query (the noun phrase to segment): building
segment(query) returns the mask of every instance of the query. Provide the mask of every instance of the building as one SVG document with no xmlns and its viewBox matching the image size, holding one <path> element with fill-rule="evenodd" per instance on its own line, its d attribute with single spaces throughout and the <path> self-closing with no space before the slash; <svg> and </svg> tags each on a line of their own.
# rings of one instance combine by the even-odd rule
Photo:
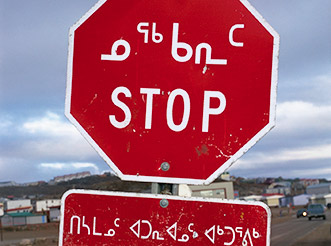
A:
<svg viewBox="0 0 331 246">
<path fill-rule="evenodd" d="M 263 177 L 259 177 L 257 178 L 256 179 L 256 184 L 263 184 L 266 180 L 268 178 Z"/>
<path fill-rule="evenodd" d="M 261 195 L 249 195 L 251 196 L 246 196 L 242 198 L 243 200 L 248 201 L 262 201 L 264 197 Z"/>
<path fill-rule="evenodd" d="M 49 219 L 51 222 L 56 221 L 60 221 L 60 214 L 61 216 L 60 206 L 53 206 L 55 207 L 50 207 L 49 210 Z"/>
<path fill-rule="evenodd" d="M 57 183 L 60 182 L 64 182 L 76 179 L 79 179 L 91 176 L 91 173 L 88 171 L 84 172 L 81 172 L 73 174 L 64 175 L 62 176 L 58 176 L 54 177 L 53 182 Z"/>
<path fill-rule="evenodd" d="M 222 180 L 229 181 L 231 180 L 230 173 L 229 172 L 226 172 L 222 173 L 220 177 Z"/>
<path fill-rule="evenodd" d="M 32 210 L 31 200 L 29 199 L 23 199 L 21 200 L 9 200 L 5 201 L 4 205 L 4 209 L 5 213 L 11 214 L 14 213 L 18 213 L 31 212 Z"/>
<path fill-rule="evenodd" d="M 276 195 L 265 196 L 266 204 L 270 207 L 280 207 L 280 198 L 282 198 L 285 196 L 281 194 L 274 194 Z"/>
<path fill-rule="evenodd" d="M 180 184 L 178 190 L 178 195 L 182 197 L 192 197 L 192 191 L 188 185 L 184 184 Z"/>
<path fill-rule="evenodd" d="M 310 202 L 313 204 L 321 204 L 326 205 L 326 202 L 325 195 L 321 194 L 316 194 L 318 195 L 312 195 L 310 199 Z"/>
<path fill-rule="evenodd" d="M 180 196 L 205 197 L 213 198 L 230 199 L 234 199 L 234 194 L 233 183 L 231 182 L 215 182 L 209 185 L 188 185 L 190 186 L 184 185 L 179 185 L 179 194 Z"/>
<path fill-rule="evenodd" d="M 331 203 L 331 193 L 329 194 L 322 194 L 312 195 L 310 199 L 310 202 L 313 204 L 319 204 L 328 205 L 326 204 Z"/>
<path fill-rule="evenodd" d="M 330 203 L 331 205 L 331 194 L 328 194 L 324 196 L 325 200 L 325 205 L 329 204 Z"/>
<path fill-rule="evenodd" d="M 309 203 L 311 195 L 303 194 L 295 196 L 288 196 L 280 198 L 280 205 L 281 207 L 292 206 L 305 206 Z"/>
<path fill-rule="evenodd" d="M 36 201 L 36 205 L 35 209 L 37 213 L 38 212 L 49 211 L 50 209 L 50 207 L 59 206 L 61 205 L 61 200 L 59 199 L 47 199 L 49 200 L 44 200 Z"/>
<path fill-rule="evenodd" d="M 0 187 L 17 186 L 17 183 L 13 181 L 7 181 L 5 182 L 0 182 Z"/>
<path fill-rule="evenodd" d="M 289 187 L 278 187 L 274 188 L 271 188 L 265 189 L 265 193 L 268 194 L 272 194 L 277 193 L 286 195 L 290 195 L 291 193 L 291 188 Z"/>
<path fill-rule="evenodd" d="M 312 186 L 310 185 L 315 185 L 319 184 L 319 180 L 317 179 L 300 179 L 299 183 L 303 185 L 305 187 Z"/>
<path fill-rule="evenodd" d="M 265 190 L 265 193 L 267 194 L 280 193 L 278 194 L 290 195 L 291 193 L 291 183 L 289 182 L 275 182 L 271 184 L 270 184 L 268 188 L 268 189 Z"/>
<path fill-rule="evenodd" d="M 0 217 L 4 215 L 4 207 L 3 203 L 0 203 Z"/>
<path fill-rule="evenodd" d="M 24 183 L 23 186 L 37 186 L 47 183 L 44 181 L 34 181 L 36 182 L 32 182 Z"/>
<path fill-rule="evenodd" d="M 306 194 L 302 194 L 300 195 L 294 196 L 293 199 L 293 205 L 296 206 L 306 206 L 309 202 L 311 195 Z"/>
<path fill-rule="evenodd" d="M 331 183 L 321 183 L 323 184 L 312 185 L 307 187 L 306 189 L 306 193 L 310 195 L 312 195 L 327 194 L 331 193 Z"/>
<path fill-rule="evenodd" d="M 25 212 L 23 213 L 17 213 L 9 214 L 5 214 L 1 219 L 2 226 L 6 227 L 9 226 L 18 226 L 27 225 L 38 224 L 47 223 L 47 216 L 45 215 L 36 215 L 31 213 Z"/>
<path fill-rule="evenodd" d="M 282 207 L 293 206 L 293 196 L 285 196 L 287 197 L 283 197 L 279 198 L 279 206 Z"/>
</svg>

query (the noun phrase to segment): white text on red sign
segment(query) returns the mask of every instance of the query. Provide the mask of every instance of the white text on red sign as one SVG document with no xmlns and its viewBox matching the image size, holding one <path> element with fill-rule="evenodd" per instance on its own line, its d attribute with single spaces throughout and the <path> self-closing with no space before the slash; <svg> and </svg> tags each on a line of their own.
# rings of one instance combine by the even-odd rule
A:
<svg viewBox="0 0 331 246">
<path fill-rule="evenodd" d="M 176 132 L 181 131 L 185 129 L 189 121 L 190 113 L 190 99 L 189 95 L 185 90 L 181 89 L 176 89 L 169 93 L 166 111 L 166 118 L 168 127 L 172 130 Z M 203 109 L 202 116 L 202 132 L 208 132 L 209 128 L 209 123 L 210 115 L 219 115 L 225 110 L 226 106 L 226 99 L 223 93 L 219 91 L 204 91 Z M 130 124 L 132 116 L 129 107 L 118 98 L 119 94 L 122 93 L 127 97 L 132 97 L 131 91 L 125 87 L 117 87 L 113 92 L 111 96 L 112 102 L 124 112 L 125 116 L 124 120 L 120 121 L 117 120 L 115 115 L 110 115 L 109 118 L 111 124 L 115 127 L 120 129 L 126 127 Z M 162 91 L 158 88 L 141 88 L 139 94 L 146 95 L 146 104 L 145 125 L 145 129 L 152 129 L 152 124 L 153 100 L 154 95 L 160 95 Z M 181 123 L 175 124 L 173 117 L 173 108 L 176 96 L 182 97 L 184 104 L 183 115 Z M 210 102 L 213 97 L 219 100 L 219 106 L 216 108 L 210 108 Z"/>
<path fill-rule="evenodd" d="M 258 239 L 260 235 L 255 228 L 249 228 L 225 226 L 214 225 L 206 229 L 202 234 L 194 230 L 195 224 L 191 223 L 188 224 L 187 229 L 190 234 L 185 234 L 179 235 L 178 230 L 179 227 L 177 222 L 176 222 L 170 226 L 166 226 L 163 230 L 154 230 L 153 226 L 149 220 L 138 220 L 128 228 L 137 238 L 143 240 L 150 239 L 158 241 L 163 241 L 168 237 L 175 241 L 186 243 L 198 238 L 198 237 L 203 236 L 207 238 L 214 245 L 217 237 L 221 237 L 225 235 L 231 235 L 231 241 L 224 241 L 223 245 L 231 246 L 239 236 L 243 246 L 254 245 L 254 239 Z M 91 218 L 87 218 L 84 216 L 79 216 L 73 215 L 70 220 L 70 230 L 69 234 L 82 234 L 90 236 L 107 237 L 116 237 L 116 228 L 121 227 L 121 218 L 115 218 L 112 225 L 103 232 L 103 228 L 97 226 L 97 217 L 93 217 L 92 223 Z"/>
<path fill-rule="evenodd" d="M 178 38 L 179 28 L 179 23 L 173 23 L 172 38 L 171 54 L 174 59 L 179 62 L 187 62 L 192 58 L 193 54 L 193 49 L 191 45 L 187 43 L 183 42 L 179 42 Z M 101 54 L 101 60 L 116 61 L 122 61 L 126 60 L 129 56 L 131 51 L 131 46 L 125 39 L 121 39 L 114 42 L 111 49 L 111 54 Z M 201 53 L 204 48 L 206 51 L 206 64 L 221 65 L 227 65 L 227 59 L 218 59 L 212 58 L 212 47 L 208 43 L 202 42 L 195 47 L 195 64 L 200 64 L 201 60 Z M 230 28 L 229 33 L 229 42 L 232 46 L 237 47 L 243 47 L 245 43 L 234 41 L 233 37 L 236 29 L 243 29 L 245 24 L 235 24 Z M 149 38 L 149 23 L 145 22 L 138 23 L 137 30 L 138 32 L 144 34 L 144 43 L 148 43 Z M 161 43 L 163 40 L 163 35 L 156 32 L 156 23 L 152 23 L 152 41 L 155 43 Z M 123 46 L 125 50 L 121 55 L 117 54 L 117 50 L 119 46 Z M 184 49 L 187 53 L 184 55 L 178 55 L 178 49 Z"/>
</svg>

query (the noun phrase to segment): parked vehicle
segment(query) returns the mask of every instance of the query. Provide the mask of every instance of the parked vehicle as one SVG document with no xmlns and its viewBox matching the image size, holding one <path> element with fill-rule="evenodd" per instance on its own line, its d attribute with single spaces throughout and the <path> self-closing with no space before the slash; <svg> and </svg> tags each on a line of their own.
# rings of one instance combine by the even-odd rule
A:
<svg viewBox="0 0 331 246">
<path fill-rule="evenodd" d="M 310 204 L 308 207 L 307 211 L 308 215 L 307 215 L 309 220 L 311 220 L 313 218 L 317 218 L 322 217 L 324 221 L 326 218 L 325 211 L 325 207 L 321 204 Z"/>
<path fill-rule="evenodd" d="M 297 218 L 303 217 L 306 217 L 307 215 L 307 210 L 305 209 L 299 209 L 297 212 L 297 216 L 296 214 Z"/>
</svg>

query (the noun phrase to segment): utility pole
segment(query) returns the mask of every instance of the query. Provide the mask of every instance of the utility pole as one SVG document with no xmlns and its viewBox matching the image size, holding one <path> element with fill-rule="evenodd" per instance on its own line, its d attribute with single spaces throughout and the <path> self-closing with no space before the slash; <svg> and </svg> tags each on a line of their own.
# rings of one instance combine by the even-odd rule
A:
<svg viewBox="0 0 331 246">
<path fill-rule="evenodd" d="M 1 234 L 0 238 L 1 236 L 1 241 L 3 241 L 3 231 L 2 222 L 0 218 L 0 236 Z"/>
</svg>

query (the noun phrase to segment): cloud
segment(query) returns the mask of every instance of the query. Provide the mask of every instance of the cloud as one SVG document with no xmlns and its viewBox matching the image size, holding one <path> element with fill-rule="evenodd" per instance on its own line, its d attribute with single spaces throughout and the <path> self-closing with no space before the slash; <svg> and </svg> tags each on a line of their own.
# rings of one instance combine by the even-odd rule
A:
<svg viewBox="0 0 331 246">
<path fill-rule="evenodd" d="M 246 168 L 257 168 L 265 166 L 265 164 L 275 163 L 275 164 L 283 162 L 311 160 L 330 159 L 331 162 L 331 144 L 326 145 L 322 145 L 303 148 L 280 150 L 273 152 L 269 152 L 265 153 L 259 152 L 254 154 L 248 158 L 244 159 L 238 161 L 238 164 L 233 168 L 240 168 L 239 166 Z"/>
<path fill-rule="evenodd" d="M 88 169 L 92 171 L 93 173 L 98 174 L 100 173 L 99 169 L 97 165 L 93 163 L 81 162 L 76 162 L 72 163 L 71 162 L 67 163 L 43 163 L 39 164 L 39 168 L 41 169 L 45 169 L 50 170 L 48 169 L 63 170 L 73 170 L 71 171 L 78 170 L 84 170 Z"/>
<path fill-rule="evenodd" d="M 244 175 L 255 176 L 263 174 L 263 176 L 272 176 L 276 175 L 280 176 L 297 177 L 310 177 L 315 176 L 331 178 L 331 173 L 329 167 L 331 160 L 331 105 L 327 104 L 320 104 L 302 101 L 286 101 L 288 102 L 279 103 L 277 107 L 277 119 L 276 128 L 274 129 L 254 147 L 231 167 L 230 171 L 238 175 Z"/>
<path fill-rule="evenodd" d="M 289 102 L 280 103 L 277 108 L 277 126 L 281 132 L 286 133 L 294 133 L 303 129 L 305 129 L 309 131 L 320 130 L 326 131 L 331 130 L 331 105 L 317 105 L 309 102 L 299 101 L 291 101 Z"/>
<path fill-rule="evenodd" d="M 21 129 L 25 132 L 31 134 L 40 134 L 46 136 L 58 136 L 73 137 L 77 135 L 77 131 L 73 125 L 68 122 L 64 122 L 62 118 L 59 115 L 52 112 L 47 112 L 46 115 L 41 118 L 38 118 L 32 119 L 24 123 Z"/>
<path fill-rule="evenodd" d="M 80 171 L 88 170 L 94 173 L 100 173 L 99 168 L 105 169 L 107 165 L 91 146 L 87 142 L 74 126 L 69 123 L 63 116 L 49 110 L 39 117 L 35 117 L 26 119 L 22 122 L 13 115 L 8 116 L 6 121 L 1 121 L 0 128 L 0 134 L 9 128 L 12 130 L 4 134 L 0 142 L 0 168 L 7 171 L 0 172 L 0 180 L 10 179 L 19 182 L 32 181 L 42 179 L 50 179 L 55 176 Z"/>
<path fill-rule="evenodd" d="M 44 115 L 38 118 L 29 119 L 16 127 L 21 130 L 19 133 L 26 139 L 16 147 L 18 152 L 22 155 L 27 155 L 34 156 L 38 159 L 49 160 L 62 159 L 78 159 L 78 160 L 91 158 L 96 156 L 96 152 L 94 150 L 81 135 L 75 127 L 67 121 L 64 117 L 52 112 L 46 112 Z"/>
<path fill-rule="evenodd" d="M 278 84 L 278 88 L 279 100 L 283 102 L 286 101 L 299 101 L 312 102 L 316 104 L 331 104 L 331 97 L 328 95 L 331 90 L 331 62 L 329 62 L 324 71 L 316 75 L 306 76 L 302 76 L 298 75 L 296 78 L 292 78 L 280 79 Z M 309 70 L 315 70 L 314 68 Z"/>
<path fill-rule="evenodd" d="M 12 127 L 13 123 L 9 118 L 3 116 L 3 117 L 0 118 L 0 136 L 3 135 L 8 135 L 10 132 L 10 128 Z"/>
<path fill-rule="evenodd" d="M 42 168 L 58 169 L 62 169 L 66 166 L 65 165 L 64 163 L 41 163 L 40 166 Z"/>
</svg>

